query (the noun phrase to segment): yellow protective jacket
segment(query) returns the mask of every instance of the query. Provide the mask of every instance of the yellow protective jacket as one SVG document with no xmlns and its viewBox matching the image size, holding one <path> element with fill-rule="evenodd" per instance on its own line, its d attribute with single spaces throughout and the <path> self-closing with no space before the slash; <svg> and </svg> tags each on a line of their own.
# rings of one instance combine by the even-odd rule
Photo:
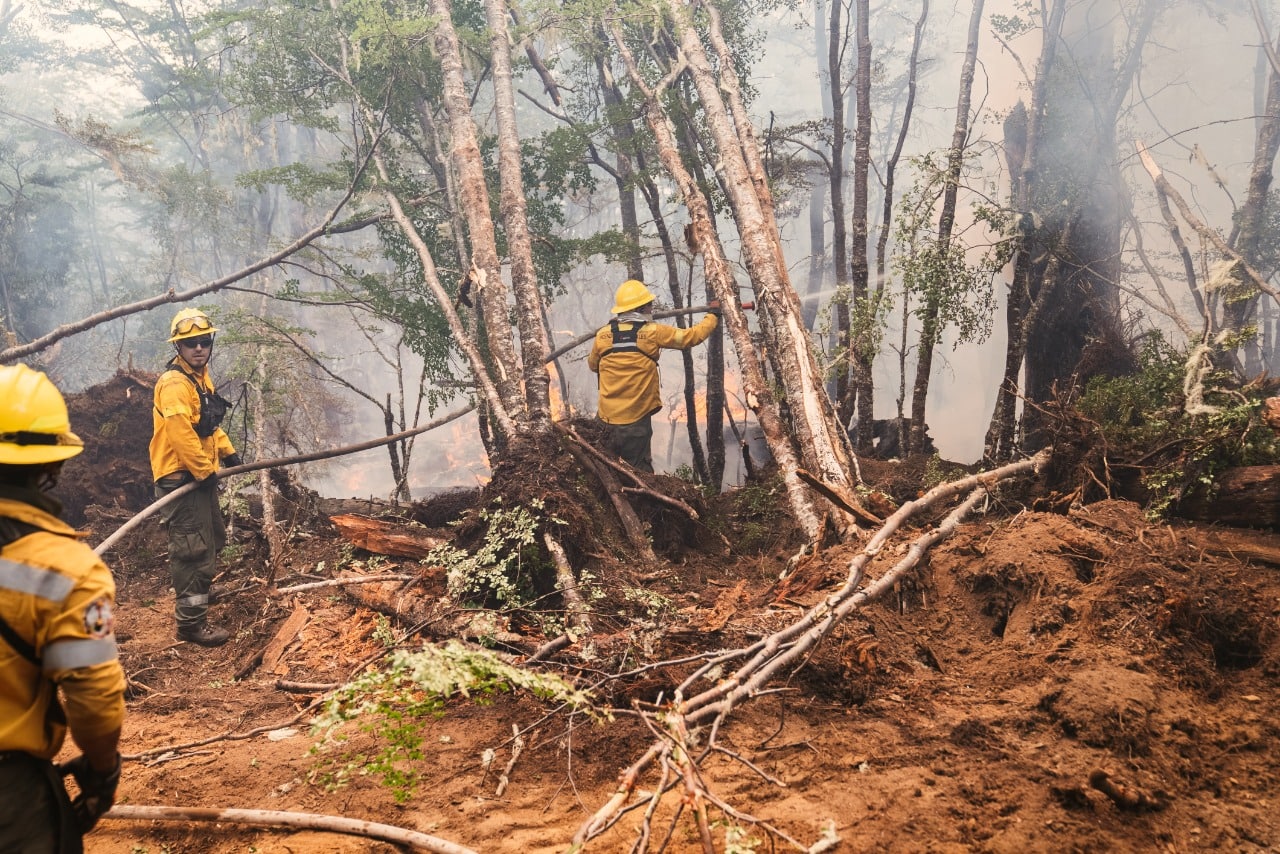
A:
<svg viewBox="0 0 1280 854">
<path fill-rule="evenodd" d="M 221 457 L 232 455 L 236 451 L 226 433 L 219 427 L 207 438 L 201 438 L 195 431 L 200 419 L 200 396 L 194 382 L 211 394 L 215 388 L 206 368 L 197 375 L 179 355 L 171 361 L 172 370 L 166 370 L 157 382 L 153 396 L 153 435 L 148 449 L 154 481 L 179 471 L 188 471 L 195 480 L 204 480 L 219 469 Z"/>
<path fill-rule="evenodd" d="M 10 642 L 0 637 L 0 751 L 19 750 L 49 760 L 60 751 L 68 726 L 79 737 L 97 738 L 119 730 L 123 721 L 125 679 L 118 657 L 113 629 L 114 581 L 108 568 L 69 526 L 50 513 L 16 497 L 20 490 L 0 487 L 0 526 L 13 519 L 24 525 L 21 536 L 0 550 L 0 616 L 39 664 L 32 663 Z M 63 701 L 60 709 L 55 692 L 61 686 Z"/>
<path fill-rule="evenodd" d="M 649 321 L 644 322 L 636 334 L 634 348 L 616 349 L 611 323 L 598 331 L 588 358 L 588 367 L 598 375 L 599 417 L 606 423 L 622 425 L 631 424 L 661 409 L 657 361 L 661 349 L 689 349 L 704 341 L 716 328 L 718 321 L 716 314 L 708 314 L 698 324 L 686 329 Z M 636 325 L 636 321 L 620 321 L 616 322 L 621 333 L 630 332 Z"/>
</svg>

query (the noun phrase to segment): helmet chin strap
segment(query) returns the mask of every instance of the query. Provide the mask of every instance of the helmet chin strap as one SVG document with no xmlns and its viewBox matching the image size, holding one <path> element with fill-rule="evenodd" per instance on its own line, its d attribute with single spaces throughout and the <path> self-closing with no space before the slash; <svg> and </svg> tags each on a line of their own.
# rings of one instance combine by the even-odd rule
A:
<svg viewBox="0 0 1280 854">
<path fill-rule="evenodd" d="M 61 465 L 52 465 L 43 469 L 40 473 L 37 479 L 37 489 L 42 492 L 47 492 L 53 490 L 56 486 L 58 482 L 61 469 Z"/>
</svg>

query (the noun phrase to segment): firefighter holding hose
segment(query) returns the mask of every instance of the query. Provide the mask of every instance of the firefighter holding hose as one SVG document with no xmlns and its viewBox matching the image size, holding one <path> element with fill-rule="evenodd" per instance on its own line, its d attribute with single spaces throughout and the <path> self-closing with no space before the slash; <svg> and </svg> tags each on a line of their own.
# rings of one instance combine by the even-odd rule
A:
<svg viewBox="0 0 1280 854">
<path fill-rule="evenodd" d="M 611 321 L 597 332 L 588 359 L 588 367 L 598 375 L 598 416 L 608 427 L 608 450 L 638 469 L 653 473 L 651 449 L 652 415 L 660 409 L 658 360 L 662 349 L 687 350 L 705 341 L 717 327 L 716 301 L 711 303 L 713 311 L 692 327 L 682 329 L 653 321 L 654 295 L 642 282 L 632 279 L 624 282 L 616 291 Z"/>
</svg>

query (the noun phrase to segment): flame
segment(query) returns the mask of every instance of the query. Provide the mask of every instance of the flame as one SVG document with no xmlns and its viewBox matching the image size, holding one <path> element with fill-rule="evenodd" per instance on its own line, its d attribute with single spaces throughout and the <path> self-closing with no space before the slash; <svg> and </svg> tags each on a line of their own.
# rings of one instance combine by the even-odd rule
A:
<svg viewBox="0 0 1280 854">
<path fill-rule="evenodd" d="M 724 387 L 725 403 L 734 421 L 742 424 L 751 413 L 743 404 L 743 395 L 739 374 L 726 372 L 724 378 Z M 695 415 L 699 421 L 705 423 L 707 415 L 707 396 L 705 390 L 697 390 L 694 395 Z M 688 413 L 682 397 L 679 404 L 670 408 L 667 414 L 667 421 L 674 423 L 684 423 L 688 421 Z"/>
<path fill-rule="evenodd" d="M 570 414 L 570 408 L 565 405 L 560 391 L 560 375 L 554 363 L 548 363 L 546 367 L 549 375 L 550 383 L 549 391 L 550 413 L 553 421 L 567 420 Z"/>
</svg>

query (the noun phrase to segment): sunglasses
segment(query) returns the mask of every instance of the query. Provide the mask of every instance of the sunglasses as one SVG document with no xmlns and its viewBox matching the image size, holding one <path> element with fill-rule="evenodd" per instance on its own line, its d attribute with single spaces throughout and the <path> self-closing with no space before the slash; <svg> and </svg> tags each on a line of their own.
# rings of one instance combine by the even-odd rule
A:
<svg viewBox="0 0 1280 854">
<path fill-rule="evenodd" d="M 186 335 L 192 332 L 193 330 L 198 331 L 207 330 L 212 328 L 212 323 L 208 318 L 202 317 L 183 318 L 176 324 L 174 334 L 181 335 Z"/>
<path fill-rule="evenodd" d="M 213 336 L 209 335 L 179 340 L 178 344 L 183 347 L 190 349 L 202 348 L 211 348 L 213 344 Z"/>
</svg>

